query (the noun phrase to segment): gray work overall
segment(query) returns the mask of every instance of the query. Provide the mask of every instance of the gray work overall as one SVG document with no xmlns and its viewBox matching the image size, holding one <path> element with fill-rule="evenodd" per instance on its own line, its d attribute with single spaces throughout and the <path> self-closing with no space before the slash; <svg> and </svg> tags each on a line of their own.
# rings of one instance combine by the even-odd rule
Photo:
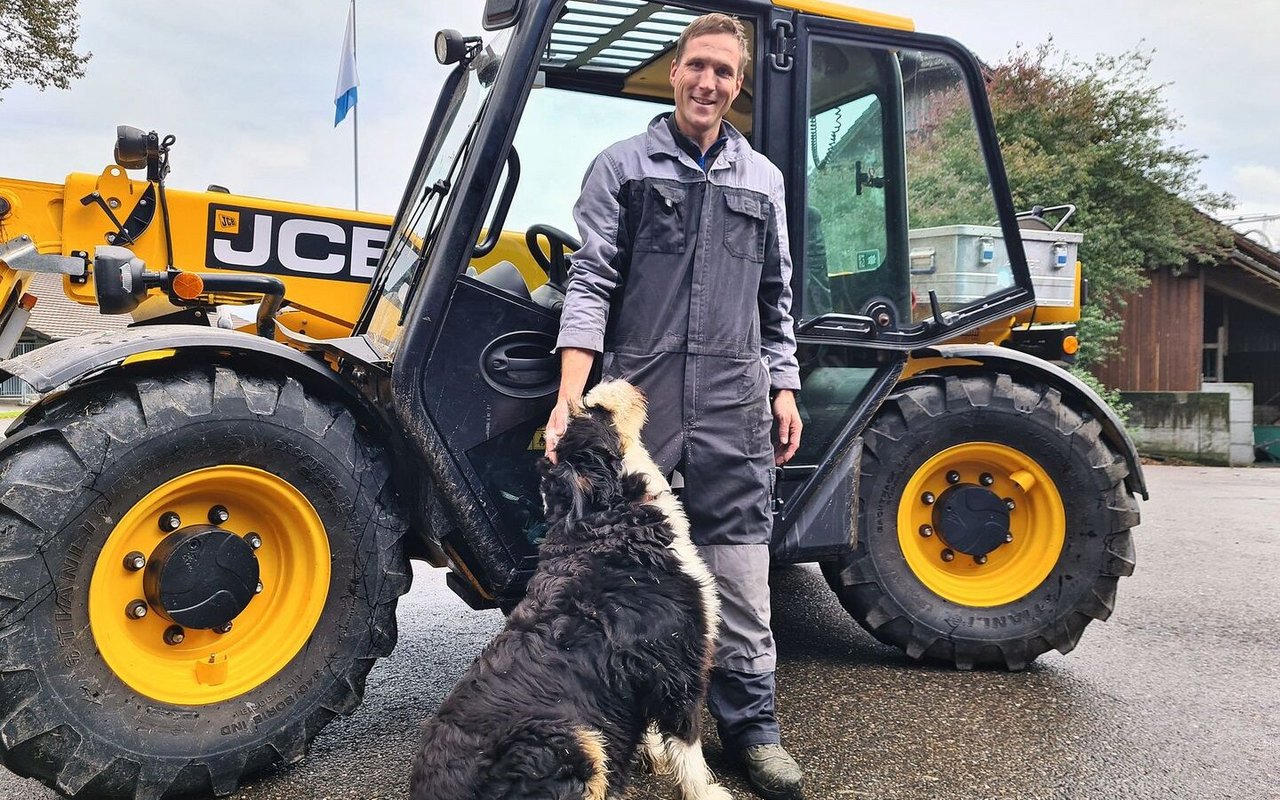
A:
<svg viewBox="0 0 1280 800">
<path fill-rule="evenodd" d="M 604 376 L 626 378 L 646 392 L 650 416 L 642 437 L 661 469 L 679 469 L 685 481 L 683 498 L 695 542 L 720 586 L 722 623 L 709 704 L 729 749 L 779 741 L 773 710 L 775 648 L 769 625 L 768 548 L 771 532 L 769 500 L 772 476 L 770 389 L 800 389 L 791 316 L 791 274 L 781 173 L 726 122 L 722 123 L 725 142 L 704 170 L 678 141 L 667 114 L 653 119 L 645 133 L 610 146 L 590 166 L 574 213 L 584 245 L 574 254 L 558 345 L 602 352 Z"/>
</svg>

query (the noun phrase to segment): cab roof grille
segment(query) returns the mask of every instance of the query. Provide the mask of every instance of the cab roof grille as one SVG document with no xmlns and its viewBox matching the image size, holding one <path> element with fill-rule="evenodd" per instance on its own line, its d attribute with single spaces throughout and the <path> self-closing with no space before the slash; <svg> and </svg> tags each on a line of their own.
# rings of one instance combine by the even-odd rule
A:
<svg viewBox="0 0 1280 800">
<path fill-rule="evenodd" d="M 543 67 L 552 70 L 587 71 L 628 74 L 650 62 L 659 54 L 667 50 L 697 14 L 684 9 L 636 0 L 570 0 L 560 18 L 553 27 L 549 44 L 543 58 Z"/>
</svg>

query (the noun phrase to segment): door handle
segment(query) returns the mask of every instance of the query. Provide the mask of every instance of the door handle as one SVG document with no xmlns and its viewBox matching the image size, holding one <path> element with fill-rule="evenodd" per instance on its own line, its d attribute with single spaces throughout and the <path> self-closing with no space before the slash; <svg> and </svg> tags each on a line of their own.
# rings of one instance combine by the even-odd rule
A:
<svg viewBox="0 0 1280 800">
<path fill-rule="evenodd" d="M 498 392 L 515 397 L 537 397 L 557 391 L 559 378 L 559 359 L 552 351 L 555 346 L 555 339 L 548 334 L 534 331 L 521 331 L 506 334 L 491 342 L 481 354 L 480 365 L 481 373 L 488 384 Z"/>
<path fill-rule="evenodd" d="M 524 385 L 539 382 L 555 369 L 556 361 L 550 354 L 540 357 L 532 357 L 517 355 L 516 353 L 528 351 L 531 347 L 521 344 L 510 344 L 497 349 L 489 355 L 489 367 L 495 374 L 507 376 L 513 383 Z"/>
</svg>

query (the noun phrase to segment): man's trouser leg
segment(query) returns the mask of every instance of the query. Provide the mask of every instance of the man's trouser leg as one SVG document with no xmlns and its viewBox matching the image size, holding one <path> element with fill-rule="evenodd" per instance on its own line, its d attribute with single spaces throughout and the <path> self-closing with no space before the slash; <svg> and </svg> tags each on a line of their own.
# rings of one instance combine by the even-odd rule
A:
<svg viewBox="0 0 1280 800">
<path fill-rule="evenodd" d="M 776 651 L 770 627 L 769 546 L 763 545 L 700 545 L 699 551 L 717 581 L 721 600 L 721 625 L 707 702 L 709 709 L 716 721 L 721 740 L 727 752 L 738 753 L 751 745 L 780 742 L 780 735 L 774 705 Z"/>
</svg>

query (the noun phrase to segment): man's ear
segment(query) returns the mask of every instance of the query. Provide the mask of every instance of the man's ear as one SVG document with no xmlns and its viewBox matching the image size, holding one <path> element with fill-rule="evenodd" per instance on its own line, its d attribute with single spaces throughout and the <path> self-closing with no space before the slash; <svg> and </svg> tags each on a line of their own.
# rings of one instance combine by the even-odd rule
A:
<svg viewBox="0 0 1280 800">
<path fill-rule="evenodd" d="M 678 60 L 673 58 L 669 72 L 669 82 L 674 89 L 675 87 L 675 80 L 679 65 Z"/>
</svg>

